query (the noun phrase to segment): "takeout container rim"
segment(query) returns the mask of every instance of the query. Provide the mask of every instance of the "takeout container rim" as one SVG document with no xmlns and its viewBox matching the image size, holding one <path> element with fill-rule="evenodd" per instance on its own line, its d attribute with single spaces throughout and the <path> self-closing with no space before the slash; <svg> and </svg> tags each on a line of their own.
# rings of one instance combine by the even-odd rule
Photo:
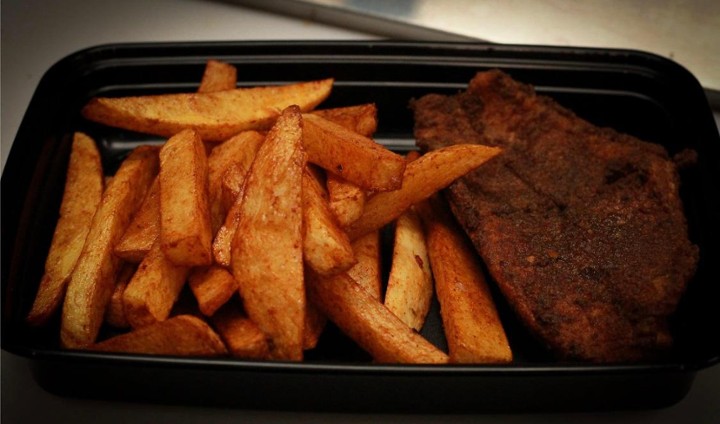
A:
<svg viewBox="0 0 720 424">
<path fill-rule="evenodd" d="M 586 58 L 561 62 L 552 62 L 552 66 L 567 66 L 574 63 L 584 67 L 596 66 L 600 69 L 615 69 L 619 71 L 648 72 L 656 73 L 659 67 L 700 87 L 696 78 L 681 65 L 669 59 L 655 54 L 637 50 L 578 47 L 492 44 L 484 42 L 424 42 L 387 40 L 367 41 L 341 41 L 319 40 L 297 41 L 264 40 L 260 41 L 242 41 L 162 42 L 102 44 L 81 49 L 59 60 L 46 71 L 30 103 L 31 108 L 42 86 L 49 83 L 50 78 L 71 68 L 97 66 L 97 62 L 125 60 L 112 55 L 120 51 L 130 55 L 129 60 L 143 60 L 132 56 L 134 49 L 162 52 L 172 61 L 182 54 L 183 49 L 196 49 L 200 52 L 207 47 L 218 49 L 244 47 L 308 47 L 312 48 L 337 46 L 366 49 L 359 53 L 348 54 L 345 59 L 380 62 L 387 60 L 401 60 L 405 57 L 426 59 L 445 56 L 433 54 L 443 49 L 450 49 L 459 56 L 467 56 L 468 60 L 477 59 L 477 54 L 497 51 L 519 53 L 558 55 L 590 55 L 599 58 L 611 58 L 615 61 L 594 64 Z M 588 374 L 603 373 L 692 372 L 717 364 L 720 360 L 720 352 L 695 363 L 645 363 L 618 365 L 567 364 L 555 362 L 548 364 L 470 365 L 396 365 L 332 363 L 292 363 L 261 361 L 249 361 L 220 358 L 181 358 L 162 356 L 131 355 L 36 349 L 9 343 L 3 330 L 2 350 L 39 360 L 85 361 L 89 363 L 139 365 L 234 368 L 279 372 L 327 372 L 413 374 L 495 374 L 499 375 Z M 394 49 L 418 49 L 420 53 L 401 55 L 390 51 L 386 59 L 376 51 L 383 48 Z M 9 167 L 18 149 L 12 149 L 2 176 L 4 186 Z M 185 57 L 188 62 L 198 63 L 208 58 L 199 53 Z M 26 114 L 16 136 L 16 140 L 21 137 L 23 128 L 28 124 Z M 525 58 L 502 58 L 510 63 L 522 63 Z M 257 55 L 264 58 L 273 56 L 271 52 Z M 3 299 L 8 282 L 3 280 Z M 3 329 L 9 324 L 3 315 Z M 534 58 L 535 63 L 549 60 Z M 452 56 L 453 63 L 458 61 L 458 56 Z M 284 56 L 291 59 L 294 54 L 288 53 Z M 344 60 L 342 54 L 333 60 Z M 232 59 L 233 54 L 229 52 L 225 57 Z M 624 63 L 629 57 L 633 63 Z M 528 66 L 533 66 L 532 61 L 528 59 Z M 299 52 L 297 56 L 309 56 Z"/>
<path fill-rule="evenodd" d="M 469 61 L 478 60 L 476 54 L 481 52 L 488 53 L 498 52 L 520 54 L 576 55 L 574 60 L 554 61 L 551 66 L 567 66 L 575 62 L 583 67 L 614 68 L 657 73 L 656 70 L 650 70 L 647 65 L 666 67 L 665 71 L 680 72 L 700 86 L 699 80 L 685 66 L 674 60 L 656 53 L 638 49 L 522 44 L 501 44 L 484 41 L 412 41 L 387 39 L 377 40 L 258 40 L 236 41 L 229 40 L 130 42 L 96 44 L 76 50 L 61 58 L 48 68 L 44 75 L 55 73 L 54 68 L 66 66 L 76 63 L 85 63 L 89 60 L 101 61 L 106 60 L 118 61 L 138 59 L 112 56 L 121 51 L 131 52 L 135 49 L 155 50 L 160 54 L 166 54 L 173 61 L 179 59 L 169 54 L 175 51 L 185 49 L 230 49 L 240 47 L 307 47 L 316 48 L 338 47 L 365 48 L 369 50 L 363 54 L 333 55 L 333 61 L 346 59 L 361 60 L 403 61 L 407 59 L 428 58 L 435 57 L 439 59 L 448 55 L 444 54 L 435 56 L 427 53 L 428 48 L 432 52 L 450 49 L 453 53 L 465 55 Z M 386 56 L 380 55 L 376 49 L 415 49 L 422 50 L 423 54 L 400 54 L 392 51 Z M 190 62 L 205 61 L 208 55 L 200 53 L 196 56 L 180 55 Z M 613 58 L 617 63 L 606 62 L 599 64 L 585 58 L 580 61 L 579 56 L 591 56 L 595 61 L 599 58 Z M 504 56 L 503 61 L 514 63 L 523 62 L 523 58 L 517 57 L 509 58 Z M 283 54 L 285 58 L 299 57 L 309 57 L 307 53 Z M 247 59 L 248 55 L 220 54 L 230 60 L 235 56 Z M 272 53 L 259 53 L 266 60 Z M 545 61 L 534 56 L 529 62 Z M 628 63 L 629 58 L 642 63 Z M 452 56 L 454 62 L 458 61 L 458 56 Z M 328 54 L 321 54 L 326 60 Z"/>
</svg>

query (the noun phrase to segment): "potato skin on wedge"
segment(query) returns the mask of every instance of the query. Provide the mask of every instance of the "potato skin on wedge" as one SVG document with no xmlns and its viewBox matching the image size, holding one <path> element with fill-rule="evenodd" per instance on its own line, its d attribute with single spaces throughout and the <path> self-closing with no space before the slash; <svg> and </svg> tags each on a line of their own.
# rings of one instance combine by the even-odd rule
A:
<svg viewBox="0 0 720 424">
<path fill-rule="evenodd" d="M 345 273 L 330 277 L 310 276 L 307 281 L 310 300 L 334 323 L 372 356 L 374 360 L 383 363 L 448 363 L 448 356 L 410 328 L 391 312 L 368 291 L 359 285 Z"/>
<path fill-rule="evenodd" d="M 200 319 L 191 315 L 179 315 L 167 320 L 107 339 L 99 343 L 88 346 L 87 349 L 92 351 L 181 356 L 224 356 L 228 353 L 227 349 L 218 334 L 206 323 Z"/>
<path fill-rule="evenodd" d="M 245 308 L 249 316 L 271 339 L 270 359 L 300 361 L 303 357 L 303 341 L 306 307 L 303 271 L 302 224 L 302 180 L 306 159 L 302 144 L 302 119 L 299 107 L 291 106 L 285 110 L 270 131 L 258 152 L 246 179 L 236 232 L 231 244 L 231 268 L 238 283 Z"/>
<path fill-rule="evenodd" d="M 61 321 L 61 345 L 70 348 L 76 348 L 88 345 L 95 341 L 104 318 L 105 310 L 113 291 L 120 261 L 113 251 L 115 245 L 127 228 L 133 214 L 139 206 L 157 173 L 158 167 L 158 155 L 157 148 L 149 146 L 139 146 L 122 163 L 119 169 L 106 188 L 100 205 L 93 218 L 86 241 L 68 285 Z"/>
<path fill-rule="evenodd" d="M 94 215 L 102 198 L 104 182 L 104 178 L 100 155 L 94 140 L 82 133 L 74 133 L 73 141 L 62 202 L 60 208 L 60 217 L 56 225 L 52 241 L 45 265 L 45 272 L 41 280 L 36 297 L 31 310 L 27 317 L 29 325 L 38 326 L 45 324 L 61 307 L 72 271 L 82 251 Z"/>
<path fill-rule="evenodd" d="M 174 264 L 186 266 L 198 266 L 209 265 L 212 261 L 212 233 L 208 194 L 208 166 L 205 148 L 199 135 L 194 130 L 184 130 L 169 139 L 163 146 L 160 152 L 160 244 L 164 254 Z"/>
<path fill-rule="evenodd" d="M 168 94 L 112 98 L 102 97 L 93 98 L 82 108 L 82 115 L 89 120 L 114 127 L 166 137 L 170 137 L 185 129 L 195 129 L 204 141 L 215 142 L 223 141 L 242 131 L 266 129 L 272 126 L 280 111 L 290 105 L 298 105 L 302 111 L 310 111 L 330 95 L 334 79 L 325 79 L 286 85 L 257 87 L 212 92 Z"/>
</svg>

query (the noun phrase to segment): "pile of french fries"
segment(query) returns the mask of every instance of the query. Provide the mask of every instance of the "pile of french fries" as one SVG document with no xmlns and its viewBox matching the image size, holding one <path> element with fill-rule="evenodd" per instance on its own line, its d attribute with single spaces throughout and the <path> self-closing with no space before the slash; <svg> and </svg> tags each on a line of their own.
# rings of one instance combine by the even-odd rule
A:
<svg viewBox="0 0 720 424">
<path fill-rule="evenodd" d="M 424 154 L 398 155 L 372 140 L 378 116 L 373 103 L 332 109 L 315 109 L 332 91 L 333 79 L 274 86 L 237 88 L 237 69 L 226 63 L 209 60 L 197 93 L 92 99 L 82 110 L 84 118 L 115 127 L 168 138 L 162 146 L 139 146 L 129 153 L 113 177 L 105 178 L 96 144 L 87 134 L 75 133 L 60 214 L 37 295 L 26 321 L 32 325 L 43 325 L 56 313 L 61 313 L 60 338 L 64 348 L 149 354 L 234 357 L 267 360 L 301 361 L 306 350 L 314 349 L 329 319 L 371 355 L 377 363 L 500 363 L 512 360 L 512 353 L 476 257 L 435 193 L 496 155 L 500 150 L 480 145 L 459 145 Z M 434 292 L 439 301 L 449 352 L 440 350 L 420 335 Z M 393 258 L 388 282 L 381 281 L 380 230 L 390 224 L 394 226 Z M 177 308 L 178 297 L 187 284 L 195 297 L 197 308 Z M 100 340 L 101 328 L 114 328 L 114 335 Z"/>
</svg>

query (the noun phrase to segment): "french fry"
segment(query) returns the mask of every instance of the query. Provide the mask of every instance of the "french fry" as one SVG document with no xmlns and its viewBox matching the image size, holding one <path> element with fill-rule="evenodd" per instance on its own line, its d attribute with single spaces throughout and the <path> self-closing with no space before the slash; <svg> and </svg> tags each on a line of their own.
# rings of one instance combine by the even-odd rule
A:
<svg viewBox="0 0 720 424">
<path fill-rule="evenodd" d="M 269 355 L 269 345 L 265 335 L 255 323 L 246 316 L 237 308 L 229 305 L 220 309 L 211 319 L 214 326 L 227 346 L 231 356 L 239 358 L 254 359 L 267 359 Z"/>
<path fill-rule="evenodd" d="M 184 130 L 172 137 L 165 143 L 160 152 L 160 235 L 161 247 L 167 259 L 178 265 L 189 266 L 209 265 L 212 261 L 212 234 L 208 197 L 208 172 L 207 159 L 204 146 L 198 134 L 191 130 Z"/>
<path fill-rule="evenodd" d="M 451 362 L 466 363 L 506 363 L 512 361 L 512 352 L 485 279 L 473 249 L 463 237 L 461 231 L 454 223 L 447 212 L 431 207 L 429 200 L 417 205 L 427 229 L 427 237 L 430 260 L 435 279 L 435 286 L 441 309 L 441 315 L 448 345 Z"/>
<path fill-rule="evenodd" d="M 203 76 L 197 92 L 202 93 L 221 91 L 235 89 L 237 82 L 237 70 L 233 65 L 220 61 L 211 59 L 207 61 Z"/>
<path fill-rule="evenodd" d="M 395 227 L 395 236 L 393 250 L 392 264 L 385 295 L 384 305 L 409 326 L 418 331 L 423 327 L 430 305 L 433 293 L 433 282 L 423 227 L 419 217 L 411 207 L 397 219 Z"/>
<path fill-rule="evenodd" d="M 240 219 L 241 210 L 242 189 L 238 196 L 239 200 L 232 206 L 228 212 L 224 223 L 217 232 L 213 241 L 212 249 L 213 251 L 213 257 L 216 263 L 225 267 L 231 267 L 231 261 L 232 242 L 236 232 L 238 223 Z"/>
<path fill-rule="evenodd" d="M 365 191 L 356 185 L 332 173 L 327 174 L 327 186 L 330 208 L 337 218 L 339 223 L 343 227 L 347 226 L 356 220 L 362 213 L 365 200 Z M 371 137 L 377 129 L 377 107 L 373 104 L 363 104 L 354 106 L 316 110 L 311 113 L 333 122 L 366 137 Z"/>
<path fill-rule="evenodd" d="M 115 254 L 124 260 L 135 263 L 140 263 L 153 245 L 158 237 L 160 232 L 160 189 L 159 178 L 156 177 L 138 210 L 124 234 L 114 250 Z"/>
<path fill-rule="evenodd" d="M 237 89 L 207 93 L 187 93 L 111 98 L 96 97 L 90 100 L 82 110 L 82 115 L 89 120 L 114 127 L 166 137 L 171 137 L 185 129 L 195 129 L 204 141 L 223 141 L 242 131 L 268 129 L 278 117 L 279 111 L 290 105 L 298 105 L 302 111 L 311 111 L 331 93 L 333 79 L 326 79 L 279 86 L 271 86 Z"/>
<path fill-rule="evenodd" d="M 221 185 L 221 199 L 223 206 L 227 211 L 225 218 L 221 226 L 216 231 L 212 246 L 213 256 L 216 263 L 226 267 L 230 266 L 231 245 L 240 216 L 243 188 L 243 184 L 251 164 L 246 161 L 239 161 L 227 167 L 223 173 Z"/>
<path fill-rule="evenodd" d="M 351 243 L 357 262 L 347 273 L 356 283 L 368 291 L 375 299 L 380 300 L 382 288 L 380 245 L 380 231 L 375 231 L 359 238 Z"/>
<path fill-rule="evenodd" d="M 60 208 L 60 217 L 56 225 L 48 255 L 45 264 L 45 271 L 38 288 L 37 294 L 26 321 L 31 325 L 38 326 L 45 324 L 48 320 L 61 306 L 72 271 L 80 255 L 90 228 L 90 224 L 102 197 L 104 177 L 100 156 L 94 140 L 82 133 L 74 133 L 63 197 Z"/>
<path fill-rule="evenodd" d="M 347 227 L 358 219 L 362 214 L 366 199 L 365 191 L 356 185 L 346 181 L 342 178 L 334 174 L 330 173 L 327 177 L 327 187 L 329 199 L 328 198 L 329 207 L 342 227 Z"/>
<path fill-rule="evenodd" d="M 250 167 L 246 168 L 239 164 L 236 163 L 231 165 L 223 172 L 220 190 L 221 194 L 220 195 L 223 210 L 228 211 L 231 209 L 241 192 L 245 177 Z M 224 219 L 227 215 L 227 212 L 225 212 Z"/>
<path fill-rule="evenodd" d="M 93 351 L 161 355 L 186 356 L 223 356 L 228 354 L 227 349 L 218 335 L 214 332 L 212 328 L 199 318 L 189 315 L 179 315 L 165 321 L 128 332 L 86 347 Z"/>
<path fill-rule="evenodd" d="M 187 279 L 189 268 L 185 266 L 177 265 L 168 259 L 157 241 L 140 265 L 127 286 L 123 294 L 123 299 L 125 314 L 128 321 L 133 328 L 139 328 L 167 319 L 176 300 Z"/>
<path fill-rule="evenodd" d="M 398 217 L 410 206 L 427 198 L 434 193 L 446 187 L 456 179 L 476 168 L 499 153 L 502 149 L 480 145 L 468 145 L 455 145 L 436 150 L 426 154 L 408 164 L 403 177 L 402 186 L 399 190 L 377 193 L 366 202 L 362 217 L 345 229 L 352 240 L 372 231 L 378 230 Z"/>
<path fill-rule="evenodd" d="M 101 326 L 106 308 L 114 287 L 115 278 L 120 259 L 113 253 L 113 248 L 128 226 L 132 215 L 143 199 L 157 172 L 158 166 L 158 154 L 156 148 L 148 146 L 139 146 L 124 161 L 103 194 L 102 200 L 93 218 L 84 246 L 69 282 L 63 308 L 61 324 L 61 344 L 69 348 L 83 347 L 94 342 Z"/>
<path fill-rule="evenodd" d="M 260 146 L 265 139 L 264 135 L 256 131 L 243 131 L 215 147 L 208 157 L 208 190 L 210 202 L 210 214 L 212 221 L 213 235 L 219 229 L 227 212 L 223 197 L 223 182 L 230 178 L 227 171 L 231 169 L 235 172 L 229 175 L 236 178 L 232 182 L 241 184 Z"/>
<path fill-rule="evenodd" d="M 342 126 L 315 114 L 304 114 L 303 143 L 308 155 L 308 161 L 318 165 L 325 169 L 366 190 L 379 191 L 388 191 L 400 188 L 402 181 L 405 164 L 403 157 L 394 153 L 373 141 Z"/>
<path fill-rule="evenodd" d="M 120 269 L 117 280 L 105 313 L 105 322 L 109 325 L 116 328 L 123 329 L 130 327 L 130 325 L 125 314 L 123 296 L 126 287 L 135 272 L 137 267 L 134 264 L 126 263 Z"/>
<path fill-rule="evenodd" d="M 253 160 L 257 151 L 264 140 L 264 135 L 255 131 L 244 131 L 213 148 L 208 158 L 208 187 L 213 235 L 222 224 L 227 210 L 223 202 L 223 190 L 222 185 L 229 167 L 235 168 L 237 176 L 242 174 L 241 180 L 243 179 Z"/>
<path fill-rule="evenodd" d="M 321 275 L 330 275 L 345 271 L 356 263 L 353 251 L 347 236 L 339 227 L 328 207 L 326 195 L 320 183 L 307 169 L 303 174 L 302 185 L 303 229 L 303 254 L 305 262 L 317 273 Z"/>
<path fill-rule="evenodd" d="M 373 359 L 382 363 L 448 363 L 448 356 L 405 324 L 369 293 L 345 273 L 329 277 L 311 276 L 307 280 L 309 298 L 323 313 L 360 346 L 372 355 Z"/>
<path fill-rule="evenodd" d="M 312 112 L 311 113 L 340 125 L 354 132 L 367 137 L 371 137 L 377 129 L 377 109 L 375 104 L 369 103 L 368 104 L 354 105 L 353 106 L 325 109 L 319 109 Z"/>
<path fill-rule="evenodd" d="M 220 266 L 212 265 L 213 266 L 197 268 L 192 271 L 189 277 L 189 285 L 198 303 L 200 311 L 206 316 L 211 316 L 223 305 L 227 302 L 238 289 L 238 285 L 235 279 L 231 273 Z"/>
<path fill-rule="evenodd" d="M 231 268 L 238 283 L 246 311 L 250 317 L 272 340 L 270 357 L 274 359 L 301 360 L 303 356 L 303 340 L 306 309 L 303 273 L 302 230 L 302 177 L 306 159 L 302 144 L 302 119 L 299 107 L 291 106 L 283 111 L 258 152 L 246 180 L 236 232 L 232 242 Z"/>
<path fill-rule="evenodd" d="M 235 185 L 241 178 L 244 183 L 247 172 L 243 174 L 243 170 L 238 166 L 232 166 L 226 170 L 224 177 L 224 184 L 223 190 L 235 192 L 237 188 L 236 194 L 229 193 L 224 195 L 225 197 L 234 196 L 234 200 L 227 213 L 224 222 L 215 235 L 212 246 L 214 259 L 217 264 L 228 267 L 232 264 L 230 262 L 232 241 L 234 237 L 240 217 L 244 188 L 244 184 Z M 224 188 L 232 184 L 233 188 Z"/>
</svg>

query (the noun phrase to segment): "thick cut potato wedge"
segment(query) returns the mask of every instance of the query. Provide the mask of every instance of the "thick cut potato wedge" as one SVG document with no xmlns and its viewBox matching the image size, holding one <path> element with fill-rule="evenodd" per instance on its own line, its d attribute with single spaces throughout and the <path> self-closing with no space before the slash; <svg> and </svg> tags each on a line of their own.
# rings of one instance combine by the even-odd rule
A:
<svg viewBox="0 0 720 424">
<path fill-rule="evenodd" d="M 347 227 L 358 219 L 362 215 L 366 199 L 365 191 L 356 185 L 346 181 L 342 178 L 334 174 L 328 174 L 327 179 L 328 198 L 329 207 L 342 227 Z"/>
<path fill-rule="evenodd" d="M 168 259 L 157 242 L 142 262 L 123 293 L 123 300 L 126 317 L 132 328 L 139 328 L 167 319 L 188 277 L 189 267 L 177 265 Z"/>
<path fill-rule="evenodd" d="M 356 263 L 351 244 L 345 232 L 341 230 L 327 204 L 326 194 L 319 181 L 307 170 L 303 175 L 302 185 L 303 229 L 303 253 L 306 264 L 320 275 L 331 275 L 346 271 Z"/>
<path fill-rule="evenodd" d="M 86 119 L 114 127 L 166 137 L 170 137 L 186 129 L 195 129 L 204 141 L 223 141 L 242 131 L 264 129 L 269 128 L 277 118 L 280 111 L 290 105 L 298 105 L 303 112 L 310 111 L 330 95 L 333 83 L 333 79 L 327 79 L 279 86 L 244 88 L 207 93 L 188 93 L 112 98 L 93 98 L 83 107 L 82 114 Z"/>
<path fill-rule="evenodd" d="M 227 211 L 229 211 L 235 203 L 240 193 L 241 193 L 245 178 L 249 169 L 237 163 L 232 165 L 231 165 L 223 172 L 220 191 L 221 191 L 221 196 L 222 208 L 226 211 L 223 220 L 227 215 Z"/>
<path fill-rule="evenodd" d="M 423 327 L 430 305 L 433 293 L 433 281 L 422 222 L 416 212 L 411 207 L 397 219 L 395 227 L 395 238 L 393 248 L 392 264 L 384 300 L 385 306 L 409 326 L 418 331 Z"/>
<path fill-rule="evenodd" d="M 140 146 L 133 151 L 123 162 L 105 191 L 101 203 L 93 217 L 90 229 L 84 246 L 69 282 L 63 308 L 61 326 L 61 342 L 64 347 L 73 348 L 89 345 L 95 341 L 104 317 L 107 304 L 113 291 L 120 260 L 113 252 L 114 247 L 129 225 L 132 216 L 139 206 L 157 173 L 158 167 L 158 155 L 156 147 Z"/>
<path fill-rule="evenodd" d="M 351 243 L 353 248 L 357 263 L 346 272 L 355 282 L 369 292 L 375 299 L 380 300 L 382 289 L 382 271 L 380 251 L 380 231 L 375 231 L 359 238 Z"/>
<path fill-rule="evenodd" d="M 160 235 L 161 247 L 167 259 L 178 265 L 189 266 L 209 265 L 212 261 L 212 234 L 208 197 L 208 164 L 204 146 L 198 134 L 191 130 L 185 130 L 172 137 L 165 143 L 160 152 Z"/>
<path fill-rule="evenodd" d="M 405 167 L 405 161 L 403 157 L 390 151 L 372 140 L 318 115 L 310 114 L 304 114 L 303 142 L 308 155 L 308 161 L 314 163 L 354 184 L 367 190 L 378 191 L 388 191 L 400 188 Z"/>
<path fill-rule="evenodd" d="M 377 129 L 377 107 L 371 103 L 366 104 L 356 105 L 351 106 L 326 109 L 319 109 L 312 112 L 312 113 L 342 126 L 354 132 L 366 137 L 371 137 Z"/>
<path fill-rule="evenodd" d="M 115 254 L 124 260 L 135 263 L 140 263 L 158 238 L 160 231 L 160 187 L 159 178 L 156 177 L 143 202 L 134 216 L 131 223 L 114 250 Z"/>
<path fill-rule="evenodd" d="M 492 298 L 474 250 L 451 219 L 449 213 L 437 207 L 430 206 L 430 202 L 426 201 L 417 206 L 427 227 L 427 239 L 431 264 L 434 275 L 436 291 L 441 308 L 441 314 L 449 351 L 451 362 L 468 363 L 506 363 L 512 361 L 512 352 Z"/>
<path fill-rule="evenodd" d="M 94 215 L 102 198 L 104 179 L 100 155 L 94 140 L 82 133 L 75 133 L 74 135 L 59 217 L 45 264 L 45 272 L 41 280 L 36 297 L 31 310 L 27 317 L 27 323 L 37 326 L 45 324 L 48 320 L 61 307 L 69 279 L 83 248 Z"/>
<path fill-rule="evenodd" d="M 198 307 L 203 314 L 207 316 L 211 316 L 223 305 L 227 302 L 238 289 L 238 285 L 235 279 L 230 272 L 220 266 L 212 265 L 213 266 L 197 268 L 192 271 L 189 277 L 189 285 L 198 303 Z"/>
<path fill-rule="evenodd" d="M 345 273 L 330 277 L 310 276 L 307 280 L 309 297 L 326 315 L 333 322 L 359 345 L 373 356 L 374 360 L 383 363 L 448 363 L 448 356 L 405 324 L 369 293 Z"/>
<path fill-rule="evenodd" d="M 223 356 L 228 354 L 227 349 L 218 335 L 212 328 L 199 318 L 189 315 L 178 315 L 170 319 L 117 336 L 89 346 L 87 348 L 94 351 L 162 355 L 185 356 Z"/>
<path fill-rule="evenodd" d="M 436 150 L 426 154 L 408 164 L 403 177 L 402 186 L 399 190 L 377 193 L 366 202 L 363 215 L 346 229 L 352 240 L 370 232 L 377 230 L 396 219 L 410 206 L 427 198 L 437 191 L 446 187 L 456 179 L 476 168 L 499 153 L 502 149 L 480 145 L 471 145 L 455 145 Z"/>
<path fill-rule="evenodd" d="M 121 266 L 117 280 L 105 313 L 105 322 L 111 326 L 120 329 L 124 329 L 130 327 L 125 312 L 123 297 L 124 292 L 130 280 L 136 271 L 137 267 L 133 264 L 127 263 Z"/>
<path fill-rule="evenodd" d="M 223 202 L 223 190 L 222 185 L 227 171 L 230 167 L 237 169 L 237 175 L 242 174 L 243 179 L 253 160 L 257 151 L 264 140 L 264 135 L 255 131 L 245 131 L 216 146 L 208 157 L 208 177 L 209 197 L 213 235 L 222 224 L 227 210 Z"/>
<path fill-rule="evenodd" d="M 327 188 L 329 196 L 329 205 L 331 210 L 337 218 L 340 225 L 344 227 L 355 221 L 362 213 L 366 196 L 365 191 L 356 185 L 330 172 L 327 176 Z M 361 104 L 363 105 L 317 110 L 312 113 L 340 125 L 365 137 L 371 137 L 377 129 L 377 107 L 373 104 Z"/>
<path fill-rule="evenodd" d="M 303 340 L 306 309 L 303 269 L 302 226 L 302 177 L 306 162 L 306 156 L 302 147 L 302 119 L 299 107 L 291 106 L 286 109 L 269 132 L 254 161 L 245 183 L 236 233 L 232 241 L 231 268 L 240 288 L 240 293 L 249 317 L 272 339 L 270 357 L 274 359 L 301 360 L 303 356 Z"/>
<path fill-rule="evenodd" d="M 240 176 L 240 180 L 234 179 L 233 183 L 242 183 L 248 170 L 258 150 L 265 139 L 265 135 L 255 131 L 244 131 L 214 148 L 208 157 L 208 189 L 210 201 L 210 213 L 213 225 L 213 234 L 222 224 L 227 210 L 223 201 L 223 182 L 229 178 Z M 228 171 L 232 169 L 233 173 L 228 176 Z"/>
<path fill-rule="evenodd" d="M 232 206 L 228 212 L 224 223 L 217 232 L 213 241 L 212 249 L 215 262 L 220 265 L 226 267 L 231 267 L 232 241 L 234 238 L 240 218 L 242 201 L 238 201 Z M 241 200 L 242 196 L 242 189 L 238 196 Z"/>
<path fill-rule="evenodd" d="M 229 351 L 231 356 L 239 358 L 254 359 L 267 359 L 269 355 L 269 345 L 265 335 L 256 324 L 240 311 L 239 307 L 235 305 L 227 305 L 219 310 L 211 319 L 213 325 L 225 343 Z"/>
<path fill-rule="evenodd" d="M 209 60 L 206 65 L 200 85 L 197 91 L 200 93 L 215 92 L 235 89 L 237 82 L 237 69 L 231 64 L 216 60 Z"/>
</svg>

